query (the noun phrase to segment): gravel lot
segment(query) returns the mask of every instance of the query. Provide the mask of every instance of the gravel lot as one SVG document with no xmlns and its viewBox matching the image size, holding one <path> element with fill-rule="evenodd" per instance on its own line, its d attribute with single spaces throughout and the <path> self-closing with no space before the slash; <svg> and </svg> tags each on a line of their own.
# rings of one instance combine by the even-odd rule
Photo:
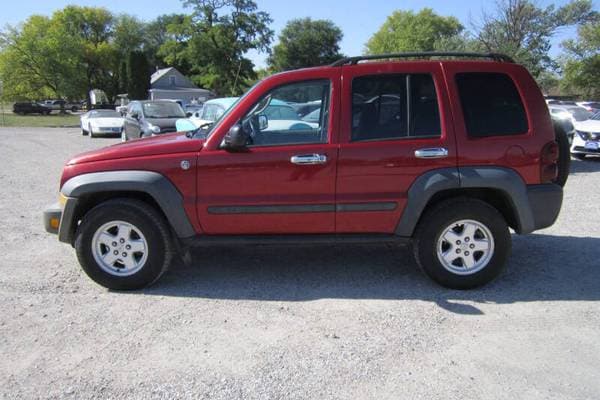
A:
<svg viewBox="0 0 600 400">
<path fill-rule="evenodd" d="M 529 236 L 514 236 L 513 254 L 506 272 L 495 283 L 474 292 L 447 291 L 433 284 L 418 271 L 408 250 L 381 246 L 363 247 L 350 246 L 305 248 L 217 248 L 195 252 L 194 267 L 175 265 L 154 288 L 135 293 L 114 293 L 97 286 L 81 272 L 73 250 L 42 230 L 41 210 L 56 199 L 62 163 L 75 153 L 115 143 L 116 139 L 88 139 L 76 129 L 30 129 L 0 128 L 0 185 L 0 255 L 0 396 L 4 398 L 111 398 L 310 399 L 507 399 L 588 399 L 600 397 L 600 161 L 574 161 L 562 213 L 556 226 Z"/>
</svg>

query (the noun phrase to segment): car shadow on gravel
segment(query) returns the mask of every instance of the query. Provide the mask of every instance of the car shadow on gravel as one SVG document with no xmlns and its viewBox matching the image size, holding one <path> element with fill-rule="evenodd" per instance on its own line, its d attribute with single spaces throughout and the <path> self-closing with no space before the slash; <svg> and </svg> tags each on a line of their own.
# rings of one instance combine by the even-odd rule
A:
<svg viewBox="0 0 600 400">
<path fill-rule="evenodd" d="M 175 264 L 171 269 L 155 286 L 140 292 L 146 295 L 172 296 L 198 298 L 267 301 L 306 301 L 328 298 L 355 299 L 382 299 L 395 300 L 416 299 L 430 301 L 451 312 L 462 314 L 483 314 L 476 304 L 481 303 L 507 304 L 519 302 L 548 301 L 600 301 L 600 262 L 597 251 L 600 246 L 600 238 L 555 236 L 539 234 L 525 236 L 513 236 L 513 250 L 507 270 L 494 282 L 482 288 L 469 291 L 454 291 L 436 285 L 420 272 L 413 259 L 410 249 L 379 245 L 373 246 L 267 247 L 218 247 L 195 250 L 192 265 Z"/>
<path fill-rule="evenodd" d="M 570 174 L 589 173 L 600 172 L 600 157 L 593 156 L 589 156 L 584 160 L 580 160 L 572 159 L 570 166 Z"/>
</svg>

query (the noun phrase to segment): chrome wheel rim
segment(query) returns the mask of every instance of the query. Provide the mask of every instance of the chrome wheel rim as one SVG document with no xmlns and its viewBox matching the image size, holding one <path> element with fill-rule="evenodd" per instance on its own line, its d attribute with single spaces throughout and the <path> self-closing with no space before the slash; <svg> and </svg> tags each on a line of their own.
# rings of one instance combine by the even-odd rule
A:
<svg viewBox="0 0 600 400">
<path fill-rule="evenodd" d="M 123 277 L 133 275 L 142 269 L 147 261 L 148 253 L 148 247 L 146 239 L 140 229 L 130 223 L 122 221 L 111 221 L 98 228 L 93 237 L 92 242 L 92 251 L 95 261 L 102 270 L 114 276 L 118 276 Z"/>
<path fill-rule="evenodd" d="M 439 260 L 443 267 L 450 272 L 459 275 L 468 275 L 476 273 L 480 271 L 486 267 L 494 254 L 494 240 L 490 230 L 483 224 L 477 221 L 471 220 L 461 220 L 453 223 L 443 229 L 438 239 L 436 251 Z"/>
</svg>

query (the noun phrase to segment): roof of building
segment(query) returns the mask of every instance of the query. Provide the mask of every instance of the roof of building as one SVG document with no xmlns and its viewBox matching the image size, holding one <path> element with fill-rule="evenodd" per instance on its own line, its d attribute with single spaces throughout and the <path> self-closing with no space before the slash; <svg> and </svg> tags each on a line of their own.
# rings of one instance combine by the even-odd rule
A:
<svg viewBox="0 0 600 400">
<path fill-rule="evenodd" d="M 153 84 L 165 75 L 170 71 L 176 69 L 173 67 L 169 67 L 167 68 L 159 69 L 154 72 L 151 76 L 151 84 Z"/>
</svg>

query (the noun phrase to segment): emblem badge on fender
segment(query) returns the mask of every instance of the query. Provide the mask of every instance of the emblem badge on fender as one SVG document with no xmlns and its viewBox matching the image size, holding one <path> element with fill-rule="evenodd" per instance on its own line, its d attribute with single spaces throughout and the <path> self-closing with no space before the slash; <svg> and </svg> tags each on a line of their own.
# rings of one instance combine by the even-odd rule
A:
<svg viewBox="0 0 600 400">
<path fill-rule="evenodd" d="M 188 160 L 185 160 L 181 161 L 180 165 L 183 170 L 188 170 L 190 167 L 190 162 Z"/>
</svg>

